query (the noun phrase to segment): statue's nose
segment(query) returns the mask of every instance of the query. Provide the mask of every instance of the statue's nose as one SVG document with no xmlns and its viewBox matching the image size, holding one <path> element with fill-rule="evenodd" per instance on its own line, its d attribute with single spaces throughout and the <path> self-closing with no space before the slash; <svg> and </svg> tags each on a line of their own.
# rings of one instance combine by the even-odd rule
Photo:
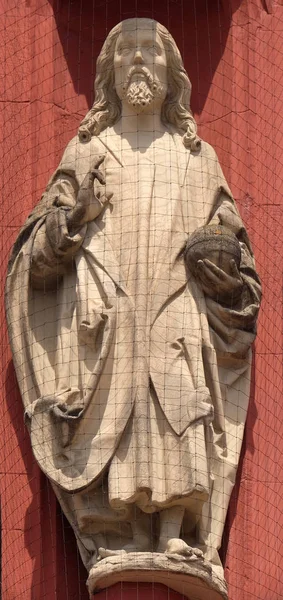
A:
<svg viewBox="0 0 283 600">
<path fill-rule="evenodd" d="M 134 56 L 134 63 L 136 64 L 140 64 L 144 63 L 144 62 L 141 50 L 139 49 L 137 49 Z"/>
</svg>

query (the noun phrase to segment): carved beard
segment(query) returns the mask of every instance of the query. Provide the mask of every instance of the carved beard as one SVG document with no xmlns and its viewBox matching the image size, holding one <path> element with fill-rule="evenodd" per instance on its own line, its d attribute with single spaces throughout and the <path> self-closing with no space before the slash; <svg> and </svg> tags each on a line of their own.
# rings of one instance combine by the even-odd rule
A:
<svg viewBox="0 0 283 600">
<path fill-rule="evenodd" d="M 129 74 L 127 79 L 123 87 L 123 96 L 131 106 L 135 107 L 138 113 L 143 112 L 147 106 L 151 104 L 154 98 L 165 98 L 165 91 L 163 87 L 155 82 L 150 73 L 144 68 L 137 71 L 134 67 Z M 131 81 L 132 75 L 139 72 L 144 74 L 146 78 L 139 81 Z"/>
<path fill-rule="evenodd" d="M 133 81 L 129 86 L 126 94 L 126 98 L 129 104 L 136 108 L 138 112 L 142 112 L 149 104 L 151 104 L 154 97 L 153 93 L 148 85 L 146 81 L 139 81 L 141 82 Z"/>
</svg>

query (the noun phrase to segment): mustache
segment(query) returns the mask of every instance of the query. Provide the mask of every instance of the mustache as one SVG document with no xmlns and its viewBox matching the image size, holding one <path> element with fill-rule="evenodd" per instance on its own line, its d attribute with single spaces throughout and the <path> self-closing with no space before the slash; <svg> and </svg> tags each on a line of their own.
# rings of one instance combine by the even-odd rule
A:
<svg viewBox="0 0 283 600">
<path fill-rule="evenodd" d="M 144 75 L 147 82 L 150 88 L 155 86 L 154 85 L 154 79 L 149 71 L 146 67 L 136 66 L 132 66 L 128 74 L 125 82 L 123 85 L 123 91 L 125 91 L 129 85 L 133 76 L 134 75 L 140 73 Z"/>
</svg>

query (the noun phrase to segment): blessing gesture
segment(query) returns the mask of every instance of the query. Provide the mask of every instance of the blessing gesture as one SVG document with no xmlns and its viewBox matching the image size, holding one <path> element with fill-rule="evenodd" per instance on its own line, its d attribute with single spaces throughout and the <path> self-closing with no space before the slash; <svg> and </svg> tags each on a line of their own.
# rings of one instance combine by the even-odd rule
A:
<svg viewBox="0 0 283 600">
<path fill-rule="evenodd" d="M 105 179 L 103 173 L 98 169 L 103 162 L 105 157 L 101 156 L 95 163 L 93 168 L 85 176 L 78 192 L 77 198 L 77 202 L 73 210 L 68 214 L 68 225 L 69 229 L 76 229 L 93 220 L 99 215 L 103 208 L 105 201 L 104 202 L 94 194 L 93 184 L 95 179 L 97 179 L 101 185 L 105 185 Z"/>
</svg>

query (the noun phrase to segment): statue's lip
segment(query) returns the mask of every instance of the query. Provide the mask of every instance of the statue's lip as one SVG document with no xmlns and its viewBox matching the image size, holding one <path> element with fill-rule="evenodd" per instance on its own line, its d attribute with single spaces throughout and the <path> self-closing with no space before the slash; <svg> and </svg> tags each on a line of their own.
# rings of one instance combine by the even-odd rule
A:
<svg viewBox="0 0 283 600">
<path fill-rule="evenodd" d="M 140 79 L 147 79 L 146 75 L 144 73 L 140 72 L 136 72 L 132 74 L 131 79 L 132 81 L 135 76 L 136 76 Z"/>
<path fill-rule="evenodd" d="M 148 75 L 143 68 L 135 68 L 132 72 L 130 76 L 130 80 L 131 79 L 136 75 L 137 75 L 141 76 L 146 79 L 148 78 Z"/>
</svg>

